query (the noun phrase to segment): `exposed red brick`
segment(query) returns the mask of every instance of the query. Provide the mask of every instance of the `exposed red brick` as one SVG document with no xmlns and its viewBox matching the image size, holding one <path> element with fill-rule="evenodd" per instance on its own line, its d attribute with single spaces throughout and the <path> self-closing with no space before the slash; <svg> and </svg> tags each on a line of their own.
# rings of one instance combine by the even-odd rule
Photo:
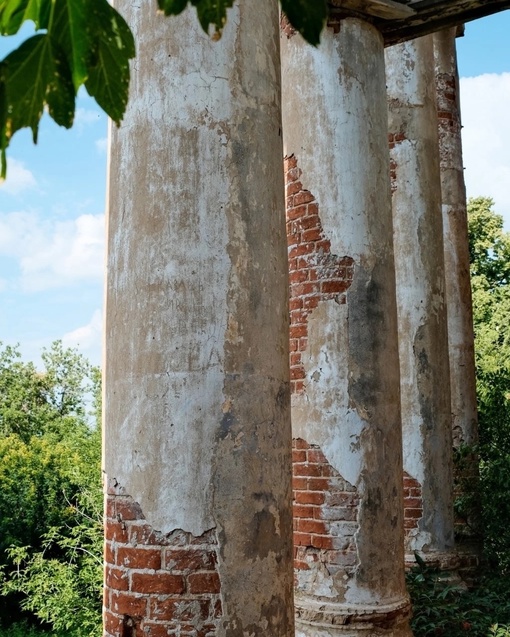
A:
<svg viewBox="0 0 510 637">
<path fill-rule="evenodd" d="M 129 590 L 129 572 L 109 566 L 106 566 L 105 571 L 105 585 L 110 588 L 121 591 L 125 591 Z"/>
<path fill-rule="evenodd" d="M 135 617 L 142 617 L 146 615 L 147 603 L 147 597 L 140 597 L 124 592 L 112 592 L 111 599 L 111 611 L 119 615 L 127 615 Z"/>
<path fill-rule="evenodd" d="M 166 624 L 161 624 L 150 622 L 144 621 L 143 632 L 144 637 L 169 637 L 168 629 Z"/>
<path fill-rule="evenodd" d="M 170 622 L 174 625 L 178 625 L 185 622 L 203 622 L 209 617 L 211 609 L 211 603 L 209 599 L 203 599 L 191 598 L 187 596 L 181 596 L 177 597 L 157 597 L 151 598 L 150 614 L 150 618 L 154 620 Z"/>
<path fill-rule="evenodd" d="M 110 634 L 117 636 L 122 634 L 123 624 L 123 618 L 110 612 L 109 610 L 105 610 L 103 616 L 103 622 L 105 631 Z"/>
<path fill-rule="evenodd" d="M 128 532 L 125 523 L 117 522 L 108 522 L 106 525 L 106 529 L 105 536 L 107 540 L 119 542 L 124 543 L 128 541 Z"/>
<path fill-rule="evenodd" d="M 294 491 L 294 502 L 301 504 L 313 504 L 320 505 L 324 503 L 325 499 L 325 493 L 321 491 L 317 492 L 309 491 Z"/>
<path fill-rule="evenodd" d="M 218 595 L 220 591 L 220 580 L 217 571 L 217 542 L 215 530 L 211 529 L 199 537 L 178 529 L 166 535 L 156 532 L 146 523 L 140 507 L 121 488 L 115 487 L 116 496 L 112 494 L 107 497 L 106 507 L 109 515 L 106 519 L 104 615 L 105 637 L 117 637 L 128 634 L 132 637 L 157 637 L 175 635 L 194 637 L 214 637 L 216 633 L 216 621 L 221 619 L 222 610 Z"/>
<path fill-rule="evenodd" d="M 124 567 L 132 569 L 152 569 L 156 570 L 161 568 L 161 550 L 157 548 L 151 549 L 127 546 L 120 546 L 117 551 L 117 564 Z"/>
<path fill-rule="evenodd" d="M 104 546 L 104 562 L 107 564 L 111 564 L 115 563 L 115 552 L 111 542 L 105 541 Z"/>
<path fill-rule="evenodd" d="M 220 582 L 218 574 L 214 572 L 205 572 L 203 573 L 193 573 L 189 575 L 187 579 L 188 585 L 188 592 L 197 594 L 204 593 L 220 593 Z"/>
<path fill-rule="evenodd" d="M 300 179 L 301 172 L 295 156 L 285 158 L 284 164 L 286 180 L 287 231 L 290 285 L 290 312 L 291 363 L 291 392 L 300 393 L 306 390 L 306 385 L 302 354 L 307 348 L 308 328 L 307 324 L 309 315 L 318 305 L 320 301 L 335 300 L 340 303 L 345 302 L 345 298 L 340 298 L 350 287 L 353 277 L 353 260 L 349 257 L 341 257 L 331 254 L 331 245 L 324 232 L 320 218 L 318 205 L 313 194 L 304 188 Z"/>
<path fill-rule="evenodd" d="M 404 524 L 405 534 L 408 535 L 411 530 L 418 527 L 418 523 L 423 515 L 423 505 L 421 491 L 421 486 L 419 482 L 404 471 L 403 478 L 404 512 Z"/>
<path fill-rule="evenodd" d="M 131 576 L 131 591 L 139 593 L 179 594 L 185 592 L 185 585 L 184 578 L 180 575 L 174 575 L 166 572 L 148 573 L 138 573 L 134 572 Z"/>
</svg>

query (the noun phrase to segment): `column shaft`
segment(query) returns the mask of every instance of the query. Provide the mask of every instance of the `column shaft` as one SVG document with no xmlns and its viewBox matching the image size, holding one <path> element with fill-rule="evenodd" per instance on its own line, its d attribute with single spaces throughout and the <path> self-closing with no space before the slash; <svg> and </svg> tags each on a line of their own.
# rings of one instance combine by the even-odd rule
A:
<svg viewBox="0 0 510 637">
<path fill-rule="evenodd" d="M 478 441 L 474 345 L 466 197 L 462 156 L 461 123 L 459 96 L 459 83 L 455 44 L 457 28 L 436 32 L 433 37 L 434 49 L 441 178 L 442 204 L 446 277 L 445 284 L 448 313 L 448 340 L 450 371 L 452 425 L 454 452 L 454 495 L 467 503 L 456 517 L 455 524 L 457 549 L 461 559 L 460 571 L 464 580 L 471 581 L 476 575 L 481 553 L 481 543 L 479 530 L 478 457 L 473 447 Z"/>
<path fill-rule="evenodd" d="M 469 260 L 468 232 L 465 189 L 463 169 L 458 77 L 456 58 L 455 38 L 456 28 L 434 33 L 434 48 L 439 129 L 442 204 L 445 251 L 446 293 L 448 304 L 448 332 L 453 424 L 453 442 L 456 447 L 477 444 L 477 419 L 473 328 Z"/>
<path fill-rule="evenodd" d="M 135 32 L 137 45 L 128 110 L 122 127 L 112 130 L 109 183 L 108 256 L 106 331 L 104 468 L 107 478 L 105 636 L 184 634 L 190 637 L 250 635 L 288 637 L 294 634 L 292 600 L 291 449 L 288 350 L 288 287 L 283 189 L 278 22 L 278 0 L 240 0 L 230 13 L 221 41 L 213 42 L 200 28 L 193 8 L 167 20 L 143 4 L 121 0 L 117 3 Z"/>
<path fill-rule="evenodd" d="M 312 48 L 288 28 L 282 29 L 283 112 L 290 278 L 292 415 L 294 444 L 294 522 L 297 635 L 306 636 L 358 635 L 360 630 L 368 630 L 371 635 L 408 635 L 408 599 L 405 592 L 403 565 L 402 472 L 397 328 L 388 155 L 383 43 L 381 35 L 369 24 L 348 18 L 323 33 L 319 48 Z"/>
<path fill-rule="evenodd" d="M 404 462 L 404 510 L 406 530 L 406 551 L 408 560 L 414 563 L 413 552 L 418 550 L 425 559 L 436 561 L 444 568 L 454 568 L 456 559 L 453 549 L 452 444 L 449 374 L 441 208 L 441 184 L 440 179 L 432 36 L 422 38 L 391 47 L 386 52 L 389 111 L 390 150 L 392 177 L 395 257 L 399 330 Z"/>
</svg>

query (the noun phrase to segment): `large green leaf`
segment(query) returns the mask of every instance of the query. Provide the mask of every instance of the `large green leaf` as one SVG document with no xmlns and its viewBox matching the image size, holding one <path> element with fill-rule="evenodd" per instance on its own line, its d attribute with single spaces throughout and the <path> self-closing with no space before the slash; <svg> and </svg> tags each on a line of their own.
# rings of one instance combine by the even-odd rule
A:
<svg viewBox="0 0 510 637">
<path fill-rule="evenodd" d="M 34 143 L 37 143 L 38 125 L 43 112 L 46 93 L 51 73 L 54 69 L 48 35 L 40 34 L 27 39 L 21 46 L 6 57 L 5 62 L 7 69 L 6 76 L 7 112 L 6 136 L 8 141 L 16 131 L 24 127 L 28 127 L 32 129 Z"/>
<path fill-rule="evenodd" d="M 23 22 L 29 20 L 33 21 L 37 29 L 42 28 L 47 28 L 51 7 L 51 0 L 0 0 L 0 34 L 5 35 L 16 34 Z"/>
<path fill-rule="evenodd" d="M 205 32 L 208 33 L 210 24 L 215 28 L 215 37 L 220 37 L 223 28 L 226 22 L 227 8 L 230 8 L 233 4 L 234 0 L 191 0 L 193 5 L 196 7 L 199 21 Z"/>
<path fill-rule="evenodd" d="M 75 98 L 76 94 L 71 72 L 69 67 L 68 60 L 63 50 L 51 39 L 51 59 L 52 73 L 47 87 L 46 100 L 48 107 L 48 111 L 50 115 L 58 125 L 69 128 L 73 125 L 75 110 Z"/>
<path fill-rule="evenodd" d="M 188 4 L 188 0 L 158 0 L 159 9 L 165 13 L 165 15 L 176 15 L 180 13 L 185 9 Z"/>
<path fill-rule="evenodd" d="M 48 34 L 38 34 L 25 41 L 19 48 L 8 55 L 4 62 L 3 85 L 5 93 L 5 107 L 6 113 L 0 133 L 3 147 L 7 146 L 14 133 L 25 126 L 32 129 L 34 143 L 37 143 L 38 127 L 46 103 L 48 105 L 49 113 L 58 124 L 67 127 L 72 125 L 75 108 L 75 94 L 70 72 L 64 53 Z"/>
<path fill-rule="evenodd" d="M 55 0 L 55 9 L 51 32 L 52 38 L 56 39 L 64 50 L 68 59 L 68 63 L 72 71 L 72 78 L 76 92 L 88 77 L 87 60 L 91 54 L 91 41 L 89 29 L 91 10 L 91 3 L 95 0 Z"/>
<path fill-rule="evenodd" d="M 328 10 L 326 0 L 281 0 L 282 11 L 283 10 L 292 26 L 311 44 L 318 45 L 320 41 L 320 35 L 326 21 Z"/>
<path fill-rule="evenodd" d="M 129 86 L 129 59 L 135 56 L 135 46 L 132 34 L 124 19 L 112 8 L 106 0 L 93 0 L 90 29 L 93 54 L 88 71 L 88 79 L 84 82 L 88 92 L 114 121 L 119 124 L 124 114 L 127 103 Z"/>
</svg>

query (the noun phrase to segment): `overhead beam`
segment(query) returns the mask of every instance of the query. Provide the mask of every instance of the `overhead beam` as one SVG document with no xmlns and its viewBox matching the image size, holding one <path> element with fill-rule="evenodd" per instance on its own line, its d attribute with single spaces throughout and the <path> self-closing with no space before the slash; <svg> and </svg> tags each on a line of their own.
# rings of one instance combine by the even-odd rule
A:
<svg viewBox="0 0 510 637">
<path fill-rule="evenodd" d="M 416 12 L 413 16 L 400 20 L 394 20 L 390 22 L 381 20 L 377 22 L 377 26 L 382 32 L 387 46 L 444 29 L 460 25 L 467 22 L 494 14 L 510 8 L 510 0 L 464 0 L 453 2 L 449 0 L 423 0 L 412 4 Z"/>
<path fill-rule="evenodd" d="M 392 0 L 334 0 L 331 4 L 337 8 L 364 14 L 385 20 L 398 20 L 408 18 L 415 15 L 416 11 L 406 4 Z"/>
<path fill-rule="evenodd" d="M 443 29 L 459 26 L 464 23 L 494 14 L 510 8 L 510 0 L 419 0 L 411 2 L 392 0 L 329 0 L 331 18 L 342 19 L 348 17 L 358 17 L 374 24 L 382 33 L 386 46 L 394 44 L 439 31 Z"/>
</svg>

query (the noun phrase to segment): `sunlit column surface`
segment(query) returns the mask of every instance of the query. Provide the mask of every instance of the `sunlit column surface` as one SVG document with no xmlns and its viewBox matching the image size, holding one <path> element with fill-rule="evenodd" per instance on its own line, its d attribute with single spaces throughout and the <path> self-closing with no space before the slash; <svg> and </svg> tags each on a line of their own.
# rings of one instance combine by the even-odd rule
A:
<svg viewBox="0 0 510 637">
<path fill-rule="evenodd" d="M 106 312 L 105 419 L 104 462 L 107 484 L 105 635 L 250 635 L 288 637 L 294 634 L 292 601 L 291 450 L 288 363 L 288 287 L 283 190 L 278 17 L 278 0 L 240 0 L 231 11 L 220 42 L 215 42 L 200 29 L 194 8 L 167 20 L 144 4 L 123 0 L 117 3 L 134 31 L 137 45 L 128 110 L 121 128 L 112 130 L 109 182 L 108 271 Z"/>
<path fill-rule="evenodd" d="M 328 26 L 317 49 L 309 46 L 282 21 L 283 119 L 290 277 L 292 414 L 294 446 L 294 521 L 297 635 L 310 637 L 364 634 L 401 636 L 410 635 L 408 624 L 409 603 L 405 592 L 403 562 L 402 464 L 398 348 L 387 137 L 387 114 L 382 37 L 371 25 L 351 18 Z"/>
<path fill-rule="evenodd" d="M 446 307 L 445 294 L 442 216 L 433 49 L 432 35 L 386 49 L 386 65 L 389 109 L 389 132 L 391 163 L 401 382 L 404 462 L 404 511 L 406 531 L 406 559 L 412 563 L 414 550 L 424 558 L 450 571 L 456 566 L 457 558 L 454 551 L 452 473 L 452 441 Z"/>
</svg>

